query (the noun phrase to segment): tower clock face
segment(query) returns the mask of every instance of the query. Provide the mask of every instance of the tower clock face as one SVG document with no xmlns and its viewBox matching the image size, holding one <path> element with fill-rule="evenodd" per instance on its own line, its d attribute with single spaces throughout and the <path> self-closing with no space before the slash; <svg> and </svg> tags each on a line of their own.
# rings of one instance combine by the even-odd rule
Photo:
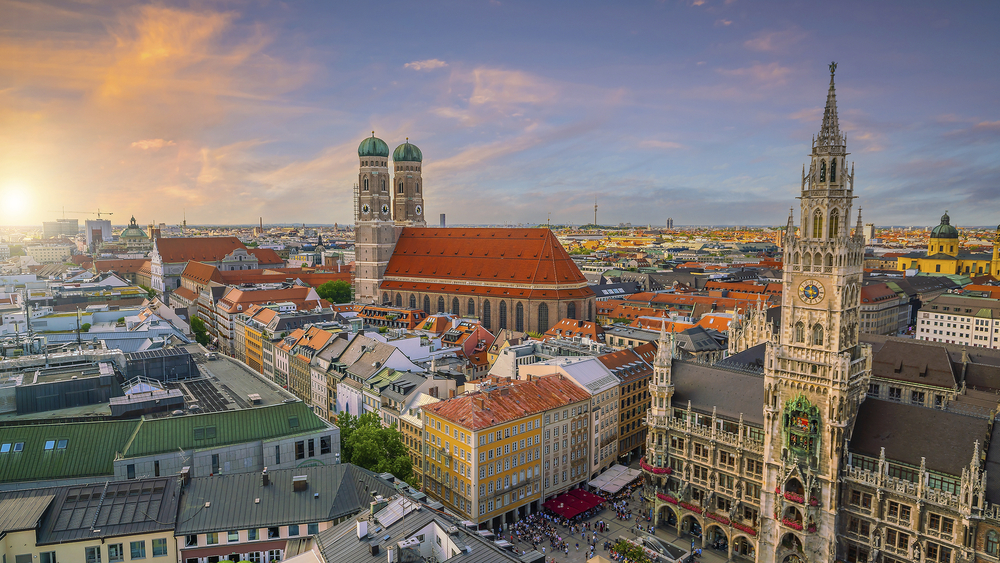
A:
<svg viewBox="0 0 1000 563">
<path fill-rule="evenodd" d="M 823 299 L 825 292 L 823 285 L 819 281 L 813 280 L 804 280 L 799 287 L 799 296 L 804 303 L 811 304 L 819 303 Z"/>
<path fill-rule="evenodd" d="M 387 204 L 383 204 L 381 208 L 381 211 L 382 215 L 388 215 L 389 213 L 389 207 Z"/>
<path fill-rule="evenodd" d="M 371 207 L 367 204 L 363 204 L 362 207 L 362 213 L 365 215 L 369 215 L 371 211 Z"/>
<path fill-rule="evenodd" d="M 415 212 L 417 216 L 420 216 L 422 213 L 422 206 L 418 204 L 418 205 L 415 206 Z"/>
</svg>

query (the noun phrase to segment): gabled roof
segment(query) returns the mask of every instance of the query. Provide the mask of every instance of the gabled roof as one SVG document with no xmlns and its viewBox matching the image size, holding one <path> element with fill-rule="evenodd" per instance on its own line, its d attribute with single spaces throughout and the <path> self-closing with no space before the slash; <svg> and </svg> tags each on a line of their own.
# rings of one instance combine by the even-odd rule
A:
<svg viewBox="0 0 1000 563">
<path fill-rule="evenodd" d="M 468 429 L 477 430 L 508 422 L 571 403 L 589 400 L 590 394 L 562 375 L 551 375 L 520 382 L 513 382 L 509 385 L 488 390 L 469 393 L 428 405 L 424 405 L 421 409 Z"/>
<path fill-rule="evenodd" d="M 279 267 L 284 265 L 284 260 L 273 249 L 257 248 L 249 248 L 247 253 L 254 255 L 257 259 L 259 264 L 262 268 L 268 266 L 277 266 Z"/>
<path fill-rule="evenodd" d="M 872 363 L 872 377 L 904 381 L 951 389 L 957 385 L 956 376 L 946 348 L 917 341 L 903 342 L 889 339 L 875 352 Z"/>
<path fill-rule="evenodd" d="M 442 282 L 454 282 L 491 285 L 522 284 L 586 288 L 587 280 L 550 230 L 533 228 L 516 229 L 496 228 L 403 228 L 385 272 L 386 281 L 420 278 Z M 589 288 L 586 293 L 593 295 Z"/>
<path fill-rule="evenodd" d="M 237 249 L 247 249 L 237 237 L 227 236 L 224 237 L 159 238 L 155 239 L 156 249 L 163 263 L 174 263 L 192 261 L 219 261 Z"/>
<path fill-rule="evenodd" d="M 95 273 L 114 272 L 121 274 L 133 274 L 138 272 L 148 260 L 144 259 L 113 259 L 111 260 L 98 260 L 94 261 L 93 265 Z"/>
<path fill-rule="evenodd" d="M 742 416 L 745 422 L 763 427 L 763 413 L 760 407 L 765 402 L 763 376 L 740 372 L 707 365 L 674 360 L 671 374 L 675 389 L 672 403 L 674 407 L 686 409 L 689 400 L 693 409 L 706 414 L 712 413 L 714 408 L 718 415 L 737 421 Z"/>
<path fill-rule="evenodd" d="M 130 420 L 13 426 L 0 426 L 0 443 L 24 443 L 23 450 L 19 452 L 0 453 L 0 482 L 30 481 L 74 477 L 90 477 L 114 474 L 113 463 L 116 453 L 122 451 L 130 437 L 140 425 L 139 421 Z M 43 449 L 47 440 L 67 440 L 67 448 L 47 450 Z"/>
<path fill-rule="evenodd" d="M 200 284 L 206 284 L 211 281 L 219 283 L 223 283 L 223 277 L 216 266 L 196 261 L 189 261 L 181 275 L 183 278 L 187 278 Z"/>
<path fill-rule="evenodd" d="M 610 370 L 626 384 L 630 383 L 634 379 L 645 377 L 653 373 L 652 365 L 645 360 L 635 349 L 627 349 L 598 356 L 598 359 Z M 651 346 L 651 344 L 646 344 L 642 346 Z"/>
</svg>

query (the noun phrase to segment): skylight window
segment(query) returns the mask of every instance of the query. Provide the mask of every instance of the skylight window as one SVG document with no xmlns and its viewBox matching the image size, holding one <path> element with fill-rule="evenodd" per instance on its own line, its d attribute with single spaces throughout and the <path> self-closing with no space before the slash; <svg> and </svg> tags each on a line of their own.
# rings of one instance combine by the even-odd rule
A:
<svg viewBox="0 0 1000 563">
<path fill-rule="evenodd" d="M 10 443 L 3 443 L 5 444 L 0 445 L 0 453 L 6 453 L 10 452 L 12 444 Z"/>
<path fill-rule="evenodd" d="M 44 450 L 49 451 L 49 450 L 53 450 L 55 446 L 55 441 L 53 440 L 49 440 L 45 442 L 44 446 Z"/>
<path fill-rule="evenodd" d="M 14 444 L 13 449 L 14 452 L 19 452 L 23 451 L 24 442 L 19 442 Z"/>
<path fill-rule="evenodd" d="M 64 439 L 60 440 L 58 440 L 56 448 L 59 449 L 66 449 L 68 444 L 68 440 Z"/>
</svg>

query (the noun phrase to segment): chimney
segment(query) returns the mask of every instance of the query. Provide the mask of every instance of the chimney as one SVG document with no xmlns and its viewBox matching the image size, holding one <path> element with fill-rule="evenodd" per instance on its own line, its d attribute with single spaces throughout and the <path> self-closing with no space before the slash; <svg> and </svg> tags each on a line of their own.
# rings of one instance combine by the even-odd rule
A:
<svg viewBox="0 0 1000 563">
<path fill-rule="evenodd" d="M 363 518 L 356 521 L 356 529 L 359 540 L 367 536 L 368 530 L 368 522 L 367 518 Z"/>
<path fill-rule="evenodd" d="M 397 552 L 397 548 L 395 544 L 391 544 L 386 547 L 387 555 L 387 563 L 398 563 L 396 558 Z"/>
<path fill-rule="evenodd" d="M 179 472 L 181 483 L 182 488 L 186 486 L 190 483 L 191 478 L 190 471 L 190 466 L 183 466 Z"/>
<path fill-rule="evenodd" d="M 264 467 L 262 472 L 261 475 L 261 480 L 262 486 L 268 486 L 270 482 L 268 472 L 266 467 Z"/>
<path fill-rule="evenodd" d="M 294 492 L 300 492 L 305 491 L 308 487 L 308 479 L 307 475 L 300 475 L 298 476 L 293 476 L 292 483 Z"/>
</svg>

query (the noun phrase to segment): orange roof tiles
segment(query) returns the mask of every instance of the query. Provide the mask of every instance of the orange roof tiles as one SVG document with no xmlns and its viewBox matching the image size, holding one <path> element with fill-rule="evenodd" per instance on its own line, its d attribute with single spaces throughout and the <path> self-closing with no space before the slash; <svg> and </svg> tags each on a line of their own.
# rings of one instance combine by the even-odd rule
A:
<svg viewBox="0 0 1000 563">
<path fill-rule="evenodd" d="M 277 252 L 271 249 L 257 248 L 248 248 L 248 252 L 256 257 L 259 265 L 263 266 L 270 265 L 284 265 L 284 261 L 277 253 Z"/>
<path fill-rule="evenodd" d="M 95 273 L 114 272 L 121 274 L 130 274 L 137 273 L 147 261 L 146 259 L 113 259 L 111 260 L 96 260 L 94 264 Z"/>
<path fill-rule="evenodd" d="M 237 288 L 229 288 L 218 302 L 217 307 L 220 311 L 231 313 L 241 312 L 251 305 L 257 304 L 291 302 L 295 304 L 298 310 L 312 309 L 322 302 L 317 299 L 308 299 L 313 289 L 304 287 L 292 287 L 288 288 L 261 290 L 244 290 Z"/>
<path fill-rule="evenodd" d="M 499 387 L 489 391 L 479 391 L 448 399 L 422 407 L 425 411 L 468 429 L 479 430 L 502 424 L 572 403 L 589 400 L 590 395 L 569 379 L 557 374 L 518 382 L 514 381 L 505 386 Z"/>
<path fill-rule="evenodd" d="M 385 272 L 385 279 L 391 282 L 406 279 L 421 278 L 443 282 L 479 283 L 488 285 L 501 284 L 523 284 L 580 287 L 593 294 L 586 286 L 586 279 L 550 230 L 533 228 L 512 229 L 500 228 L 403 228 Z"/>
<path fill-rule="evenodd" d="M 565 318 L 558 322 L 545 333 L 546 336 L 552 338 L 558 337 L 567 338 L 571 338 L 576 336 L 585 337 L 595 341 L 604 341 L 604 330 L 598 323 L 581 320 Z"/>
<path fill-rule="evenodd" d="M 191 261 L 216 261 L 221 260 L 236 249 L 245 247 L 237 237 L 228 237 L 203 237 L 181 238 L 157 238 L 154 242 L 163 263 L 173 263 Z"/>
<path fill-rule="evenodd" d="M 206 284 L 211 281 L 222 283 L 223 281 L 221 273 L 215 266 L 196 261 L 189 261 L 186 266 L 181 276 L 193 280 L 201 284 Z"/>
</svg>

